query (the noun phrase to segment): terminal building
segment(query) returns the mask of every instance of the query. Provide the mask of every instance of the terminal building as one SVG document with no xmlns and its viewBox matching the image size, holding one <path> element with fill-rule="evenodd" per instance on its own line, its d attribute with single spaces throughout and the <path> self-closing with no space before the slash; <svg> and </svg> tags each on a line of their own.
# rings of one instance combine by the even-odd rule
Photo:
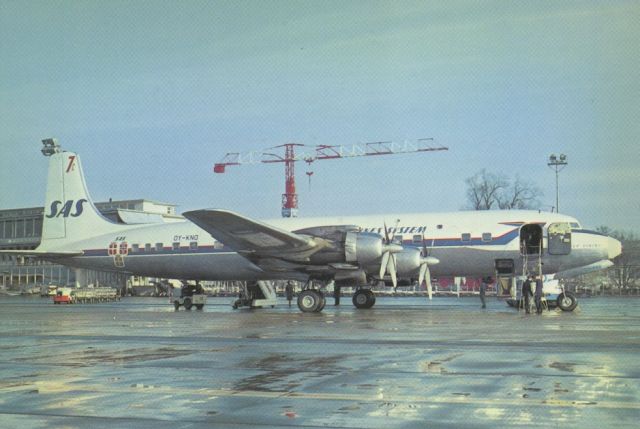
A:
<svg viewBox="0 0 640 429">
<path fill-rule="evenodd" d="M 40 286 L 52 284 L 58 286 L 74 285 L 83 286 L 90 284 L 116 287 L 123 289 L 127 286 L 128 276 L 120 273 L 79 270 L 37 259 L 4 255 L 0 255 L 0 288 L 24 292 L 39 291 Z M 0 210 L 0 249 L 9 250 L 32 250 L 38 247 L 41 240 L 44 211 L 43 207 Z M 168 203 L 144 199 L 124 200 L 115 201 L 111 200 L 94 204 L 102 215 L 113 222 L 131 224 L 144 224 L 183 221 L 183 217 L 176 214 L 176 205 Z M 134 279 L 139 283 L 141 279 Z"/>
</svg>

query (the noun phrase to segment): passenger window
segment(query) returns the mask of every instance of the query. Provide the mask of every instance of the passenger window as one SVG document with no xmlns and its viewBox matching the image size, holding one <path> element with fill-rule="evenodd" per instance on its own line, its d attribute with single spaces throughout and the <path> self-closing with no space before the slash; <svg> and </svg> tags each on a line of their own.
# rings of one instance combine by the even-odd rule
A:
<svg viewBox="0 0 640 429">
<path fill-rule="evenodd" d="M 470 242 L 471 240 L 471 234 L 469 233 L 462 233 L 461 236 L 462 241 L 465 242 Z"/>
<path fill-rule="evenodd" d="M 163 250 L 163 243 L 156 243 L 155 246 L 155 250 L 159 252 Z"/>
<path fill-rule="evenodd" d="M 190 250 L 197 250 L 198 248 L 198 244 L 195 240 L 194 242 L 190 242 Z"/>
<path fill-rule="evenodd" d="M 492 234 L 490 233 L 483 233 L 482 236 L 482 241 L 488 242 L 492 241 Z"/>
<path fill-rule="evenodd" d="M 151 245 L 150 243 L 146 243 L 145 246 L 145 252 L 150 252 L 151 250 Z"/>
<path fill-rule="evenodd" d="M 180 250 L 180 242 L 173 242 L 172 247 L 174 251 L 176 251 Z"/>
<path fill-rule="evenodd" d="M 413 243 L 422 243 L 423 239 L 423 236 L 421 235 L 415 234 L 417 235 L 413 235 L 413 240 L 412 238 Z"/>
<path fill-rule="evenodd" d="M 140 248 L 139 250 L 139 244 L 132 244 L 132 253 L 136 253 L 139 252 Z"/>
<path fill-rule="evenodd" d="M 402 244 L 403 238 L 403 236 L 401 235 L 395 235 L 393 238 L 393 242 L 397 244 Z"/>
</svg>

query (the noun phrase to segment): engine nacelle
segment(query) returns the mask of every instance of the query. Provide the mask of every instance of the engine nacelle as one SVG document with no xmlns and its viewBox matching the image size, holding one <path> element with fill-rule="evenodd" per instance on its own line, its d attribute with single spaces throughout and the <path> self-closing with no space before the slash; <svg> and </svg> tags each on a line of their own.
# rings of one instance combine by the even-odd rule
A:
<svg viewBox="0 0 640 429">
<path fill-rule="evenodd" d="M 420 250 L 415 248 L 405 248 L 402 252 L 395 254 L 396 262 L 396 269 L 398 277 L 405 278 L 411 277 L 412 275 L 416 274 L 422 263 L 422 259 Z"/>
<path fill-rule="evenodd" d="M 362 268 L 357 270 L 341 271 L 337 272 L 334 278 L 335 286 L 341 287 L 342 286 L 353 287 L 351 286 L 367 285 L 367 277 L 366 273 Z"/>
<path fill-rule="evenodd" d="M 347 232 L 346 235 L 344 244 L 345 260 L 347 262 L 354 262 L 360 264 L 369 264 L 381 258 L 383 251 L 383 242 L 382 237 L 376 234 L 355 232 Z"/>
</svg>

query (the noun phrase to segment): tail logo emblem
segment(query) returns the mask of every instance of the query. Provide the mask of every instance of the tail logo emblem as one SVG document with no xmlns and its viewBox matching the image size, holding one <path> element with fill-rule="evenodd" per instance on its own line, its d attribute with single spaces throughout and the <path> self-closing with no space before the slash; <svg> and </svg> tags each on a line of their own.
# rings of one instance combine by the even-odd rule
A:
<svg viewBox="0 0 640 429">
<path fill-rule="evenodd" d="M 47 218 L 62 217 L 66 218 L 70 216 L 73 217 L 77 217 L 81 215 L 83 211 L 83 204 L 88 202 L 86 199 L 80 199 L 75 202 L 75 212 L 71 213 L 74 206 L 74 200 L 67 200 L 63 205 L 62 201 L 58 200 L 52 202 L 50 208 L 50 213 L 46 215 Z"/>
<path fill-rule="evenodd" d="M 74 166 L 74 162 L 76 158 L 76 156 L 74 155 L 68 157 L 69 161 L 66 171 L 66 173 L 68 173 L 75 170 Z"/>
</svg>

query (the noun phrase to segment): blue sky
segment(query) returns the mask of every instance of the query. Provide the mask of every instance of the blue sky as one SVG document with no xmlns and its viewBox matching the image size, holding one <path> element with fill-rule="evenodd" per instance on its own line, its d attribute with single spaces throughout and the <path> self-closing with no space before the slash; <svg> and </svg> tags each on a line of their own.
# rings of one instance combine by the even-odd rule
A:
<svg viewBox="0 0 640 429">
<path fill-rule="evenodd" d="M 466 205 L 464 180 L 482 168 L 512 177 L 517 174 L 544 189 L 543 209 L 555 204 L 554 174 L 545 164 L 550 153 L 566 153 L 570 164 L 560 175 L 561 211 L 581 219 L 586 225 L 639 230 L 640 190 L 640 89 L 638 48 L 640 44 L 640 4 L 636 1 L 531 2 L 481 1 L 468 2 L 256 1 L 202 2 L 124 1 L 0 1 L 0 209 L 43 205 L 46 163 L 39 151 L 41 138 L 57 136 L 64 148 L 80 152 L 93 199 L 150 198 L 179 204 L 179 211 L 205 207 L 226 207 L 260 219 L 279 216 L 284 177 L 282 165 L 242 166 L 214 176 L 212 166 L 227 152 L 259 149 L 286 143 L 339 144 L 434 137 L 448 152 L 316 162 L 310 189 L 302 165 L 296 165 L 301 216 L 345 214 L 458 210 Z"/>
</svg>

